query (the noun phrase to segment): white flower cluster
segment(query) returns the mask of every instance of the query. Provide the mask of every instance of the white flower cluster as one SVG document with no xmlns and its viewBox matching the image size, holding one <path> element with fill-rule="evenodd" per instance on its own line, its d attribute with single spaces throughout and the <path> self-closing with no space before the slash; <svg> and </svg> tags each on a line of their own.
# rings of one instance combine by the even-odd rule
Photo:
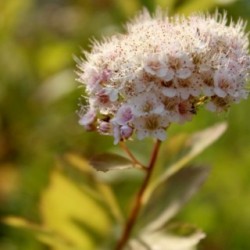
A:
<svg viewBox="0 0 250 250">
<path fill-rule="evenodd" d="M 86 58 L 79 65 L 79 80 L 85 87 L 88 97 L 88 104 L 81 107 L 79 123 L 89 130 L 96 130 L 103 134 L 114 135 L 115 143 L 129 138 L 135 133 L 140 140 L 149 135 L 163 141 L 166 137 L 166 129 L 172 123 L 183 123 L 190 120 L 196 114 L 198 106 L 204 104 L 207 109 L 214 112 L 220 112 L 226 110 L 231 104 L 247 97 L 246 83 L 250 67 L 250 57 L 248 53 L 248 36 L 244 33 L 245 25 L 241 20 L 236 23 L 231 22 L 226 26 L 227 21 L 226 16 L 218 13 L 212 16 L 208 15 L 193 15 L 189 17 L 169 17 L 160 11 L 153 17 L 145 10 L 132 22 L 128 24 L 126 33 L 117 35 L 105 40 L 101 43 L 94 42 L 91 53 L 85 52 Z"/>
</svg>

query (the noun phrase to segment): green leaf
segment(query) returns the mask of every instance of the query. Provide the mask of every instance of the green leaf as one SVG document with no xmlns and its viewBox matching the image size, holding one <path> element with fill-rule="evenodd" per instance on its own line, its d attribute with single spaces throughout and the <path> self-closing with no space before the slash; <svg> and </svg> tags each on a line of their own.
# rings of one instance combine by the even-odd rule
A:
<svg viewBox="0 0 250 250">
<path fill-rule="evenodd" d="M 13 216 L 9 216 L 2 219 L 1 220 L 4 224 L 18 228 L 20 228 L 30 230 L 36 232 L 36 231 L 42 233 L 51 233 L 50 231 L 41 225 L 36 224 L 28 221 L 25 219 L 18 217 Z"/>
<path fill-rule="evenodd" d="M 160 6 L 162 9 L 166 9 L 169 13 L 172 13 L 174 7 L 177 1 L 178 0 L 167 0 L 169 1 L 163 0 L 155 0 L 156 6 Z"/>
<path fill-rule="evenodd" d="M 238 0 L 202 0 L 204 1 L 196 0 L 187 0 L 189 1 L 185 1 L 176 11 L 178 13 L 186 14 L 190 14 L 194 12 L 207 11 L 215 9 L 219 4 L 220 6 L 221 7 L 227 7 L 225 6 L 236 2 Z"/>
<path fill-rule="evenodd" d="M 107 250 L 114 239 L 112 237 L 114 228 L 119 224 L 123 224 L 123 217 L 114 195 L 110 187 L 106 184 L 100 181 L 95 172 L 86 159 L 74 153 L 68 153 L 57 159 L 57 167 L 52 171 L 49 185 L 42 194 L 40 207 L 42 223 L 41 225 L 34 224 L 24 219 L 12 217 L 8 217 L 4 222 L 9 225 L 31 231 L 38 240 L 46 245 L 51 246 L 53 250 L 92 250 L 96 249 L 97 245 L 107 246 Z"/>
<path fill-rule="evenodd" d="M 163 182 L 171 176 L 178 172 L 178 171 L 184 167 L 192 160 L 201 153 L 208 147 L 221 137 L 222 134 L 226 131 L 227 127 L 227 123 L 220 123 L 199 132 L 197 132 L 190 136 L 186 141 L 185 145 L 186 153 L 176 162 L 167 168 L 167 170 L 153 183 L 152 183 L 151 187 L 147 192 L 144 199 L 148 199 L 146 197 L 150 195 L 151 190 L 153 190 L 159 183 Z"/>
<path fill-rule="evenodd" d="M 224 123 L 224 122 L 215 125 L 202 131 L 196 133 L 188 140 L 187 145 L 188 146 L 190 146 L 190 155 L 194 156 L 193 157 L 198 155 L 199 154 L 205 149 L 217 140 L 219 139 L 222 134 L 226 131 L 227 127 L 227 123 Z"/>
<path fill-rule="evenodd" d="M 185 224 L 175 224 L 163 229 L 153 232 L 149 231 L 145 231 L 141 233 L 139 237 L 130 241 L 126 250 L 155 250 L 159 249 L 170 250 L 194 250 L 196 246 L 205 236 L 205 234 L 199 230 L 189 225 Z M 181 236 L 175 233 L 179 231 L 183 232 Z M 172 232 L 174 228 L 175 232 Z M 184 230 L 184 235 L 183 233 Z"/>
<path fill-rule="evenodd" d="M 64 176 L 61 172 L 54 170 L 51 175 L 50 184 L 47 189 L 43 192 L 41 202 L 40 208 L 44 225 L 69 241 L 75 247 L 79 249 L 90 249 L 88 250 L 96 249 L 96 244 L 95 239 L 97 235 L 102 235 L 103 240 L 107 237 L 111 229 L 111 223 L 110 218 L 106 210 L 98 203 L 88 195 L 83 192 L 71 180 Z M 75 223 L 77 222 L 83 224 L 89 230 L 82 230 L 84 229 Z M 90 231 L 96 232 L 96 235 L 90 235 Z"/>
<path fill-rule="evenodd" d="M 156 6 L 156 5 L 155 1 L 149 0 L 140 0 L 141 5 L 145 7 L 151 12 L 153 12 L 155 10 Z"/>
<path fill-rule="evenodd" d="M 210 10 L 216 7 L 218 4 L 216 0 L 202 0 L 204 1 L 196 0 L 188 0 L 190 1 L 185 1 L 185 3 L 179 7 L 176 11 L 177 13 L 186 14 L 190 14 L 196 11 L 205 11 Z"/>
<path fill-rule="evenodd" d="M 121 170 L 126 169 L 133 168 L 132 162 L 128 159 L 122 156 L 114 154 L 109 153 L 105 153 L 103 154 L 97 155 L 93 157 L 90 161 L 90 164 L 98 171 L 106 172 L 112 170 Z"/>
<path fill-rule="evenodd" d="M 59 158 L 59 168 L 62 169 L 66 176 L 73 180 L 76 185 L 81 188 L 84 193 L 87 194 L 98 202 L 102 203 L 102 205 L 106 206 L 106 210 L 111 214 L 116 221 L 120 223 L 123 221 L 123 217 L 115 196 L 110 186 L 103 182 L 96 176 L 96 172 L 93 168 L 85 158 L 75 153 L 68 153 Z"/>
<path fill-rule="evenodd" d="M 206 179 L 208 175 L 208 167 L 196 167 L 192 166 L 181 170 L 173 176 L 163 182 L 159 183 L 151 192 L 147 202 L 143 208 L 138 221 L 138 228 L 146 228 L 148 230 L 152 231 L 156 230 L 166 224 L 172 217 L 176 215 L 185 203 L 195 194 Z"/>
<path fill-rule="evenodd" d="M 137 228 L 143 227 L 148 224 L 148 227 L 154 229 L 162 225 L 175 215 L 192 195 L 197 191 L 199 187 L 206 179 L 208 172 L 207 168 L 201 167 L 195 167 L 182 169 L 195 157 L 219 138 L 225 131 L 227 127 L 227 123 L 220 123 L 202 131 L 194 134 L 186 141 L 185 147 L 187 152 L 182 158 L 172 165 L 157 179 L 152 183 L 146 191 L 143 197 L 143 202 L 145 206 L 142 211 L 140 218 L 141 224 L 139 222 Z"/>
<path fill-rule="evenodd" d="M 34 235 L 37 240 L 53 248 L 53 249 L 68 250 L 81 250 L 81 248 L 75 248 L 77 247 L 71 243 L 67 238 L 63 237 L 59 234 L 50 229 L 45 227 L 46 226 L 36 224 L 19 217 L 9 216 L 1 220 L 3 223 L 9 226 L 18 228 L 24 230 L 28 230 L 30 231 L 32 235 Z"/>
</svg>

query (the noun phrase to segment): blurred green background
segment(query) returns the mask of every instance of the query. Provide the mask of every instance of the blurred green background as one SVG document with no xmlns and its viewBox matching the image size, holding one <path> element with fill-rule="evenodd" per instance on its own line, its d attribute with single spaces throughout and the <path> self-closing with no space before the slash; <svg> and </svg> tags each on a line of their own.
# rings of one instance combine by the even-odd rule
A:
<svg viewBox="0 0 250 250">
<path fill-rule="evenodd" d="M 77 152 L 87 157 L 102 151 L 115 150 L 112 138 L 92 133 L 85 133 L 78 123 L 76 112 L 79 98 L 83 91 L 79 89 L 76 80 L 74 56 L 81 56 L 81 49 L 89 49 L 89 39 L 93 37 L 100 38 L 123 30 L 123 24 L 145 5 L 151 12 L 159 5 L 168 9 L 170 14 L 181 13 L 187 14 L 194 11 L 207 10 L 213 12 L 216 8 L 225 9 L 236 21 L 239 16 L 250 21 L 250 0 L 244 0 L 103 0 L 1 0 L 0 5 L 0 214 L 2 218 L 12 215 L 23 217 L 35 222 L 40 223 L 39 203 L 41 194 L 49 181 L 49 175 L 58 156 L 66 152 Z M 219 121 L 228 120 L 229 128 L 221 139 L 194 161 L 201 163 L 206 162 L 213 167 L 209 178 L 203 188 L 178 216 L 178 220 L 190 222 L 202 228 L 207 234 L 207 238 L 201 243 L 200 250 L 250 250 L 250 130 L 248 112 L 250 103 L 250 99 L 232 107 L 229 113 L 218 116 L 202 110 L 192 122 L 183 126 L 173 126 L 169 131 L 169 137 L 202 129 Z M 37 250 L 50 249 L 37 241 L 27 232 L 0 224 L 0 250 Z M 143 144 L 135 142 L 134 150 L 142 158 L 147 158 L 143 152 L 145 144 L 149 149 L 152 141 L 148 140 Z M 123 194 L 131 191 L 129 179 L 123 188 Z M 246 29 L 250 30 L 249 24 Z"/>
</svg>

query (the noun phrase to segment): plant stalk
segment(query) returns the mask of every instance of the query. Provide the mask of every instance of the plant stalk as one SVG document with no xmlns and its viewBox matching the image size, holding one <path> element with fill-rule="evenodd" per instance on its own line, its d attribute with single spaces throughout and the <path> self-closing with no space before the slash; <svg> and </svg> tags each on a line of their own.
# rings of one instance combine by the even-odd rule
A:
<svg viewBox="0 0 250 250">
<path fill-rule="evenodd" d="M 115 249 L 116 250 L 122 250 L 125 246 L 127 242 L 129 239 L 131 233 L 134 226 L 143 202 L 143 196 L 147 188 L 154 168 L 158 154 L 161 143 L 161 141 L 157 140 L 154 146 L 148 166 L 146 169 L 146 175 L 140 188 L 138 192 L 130 214 L 125 225 L 123 233 Z"/>
<path fill-rule="evenodd" d="M 138 161 L 132 153 L 127 146 L 124 141 L 121 141 L 120 144 L 121 147 L 126 153 L 132 161 L 134 165 L 134 167 L 142 170 L 147 171 L 147 167 L 142 164 L 142 163 Z"/>
</svg>

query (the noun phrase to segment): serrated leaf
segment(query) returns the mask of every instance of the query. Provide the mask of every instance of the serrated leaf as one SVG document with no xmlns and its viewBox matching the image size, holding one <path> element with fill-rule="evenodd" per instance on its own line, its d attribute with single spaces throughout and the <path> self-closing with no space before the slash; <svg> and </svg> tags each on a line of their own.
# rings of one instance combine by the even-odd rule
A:
<svg viewBox="0 0 250 250">
<path fill-rule="evenodd" d="M 97 155 L 93 157 L 90 161 L 90 164 L 98 171 L 106 172 L 112 170 L 121 170 L 126 169 L 133 168 L 133 166 L 130 160 L 122 156 L 114 154 L 109 153 L 105 153 L 103 154 Z"/>
<path fill-rule="evenodd" d="M 137 228 L 145 228 L 151 231 L 156 230 L 161 227 L 168 222 L 171 218 L 177 214 L 182 207 L 198 190 L 208 176 L 208 168 L 199 166 L 200 167 L 190 167 L 183 169 L 163 182 L 159 183 L 151 192 L 147 202 L 143 208 L 139 218 Z"/>
<path fill-rule="evenodd" d="M 205 234 L 199 230 L 188 225 L 180 225 L 181 229 L 188 230 L 188 234 L 183 235 L 179 235 L 172 233 L 173 229 L 170 227 L 160 230 L 152 232 L 145 232 L 141 233 L 139 237 L 130 241 L 126 250 L 157 250 L 161 249 L 168 250 L 194 250 L 197 245 L 205 236 Z M 179 228 L 175 228 L 176 231 Z"/>
</svg>

